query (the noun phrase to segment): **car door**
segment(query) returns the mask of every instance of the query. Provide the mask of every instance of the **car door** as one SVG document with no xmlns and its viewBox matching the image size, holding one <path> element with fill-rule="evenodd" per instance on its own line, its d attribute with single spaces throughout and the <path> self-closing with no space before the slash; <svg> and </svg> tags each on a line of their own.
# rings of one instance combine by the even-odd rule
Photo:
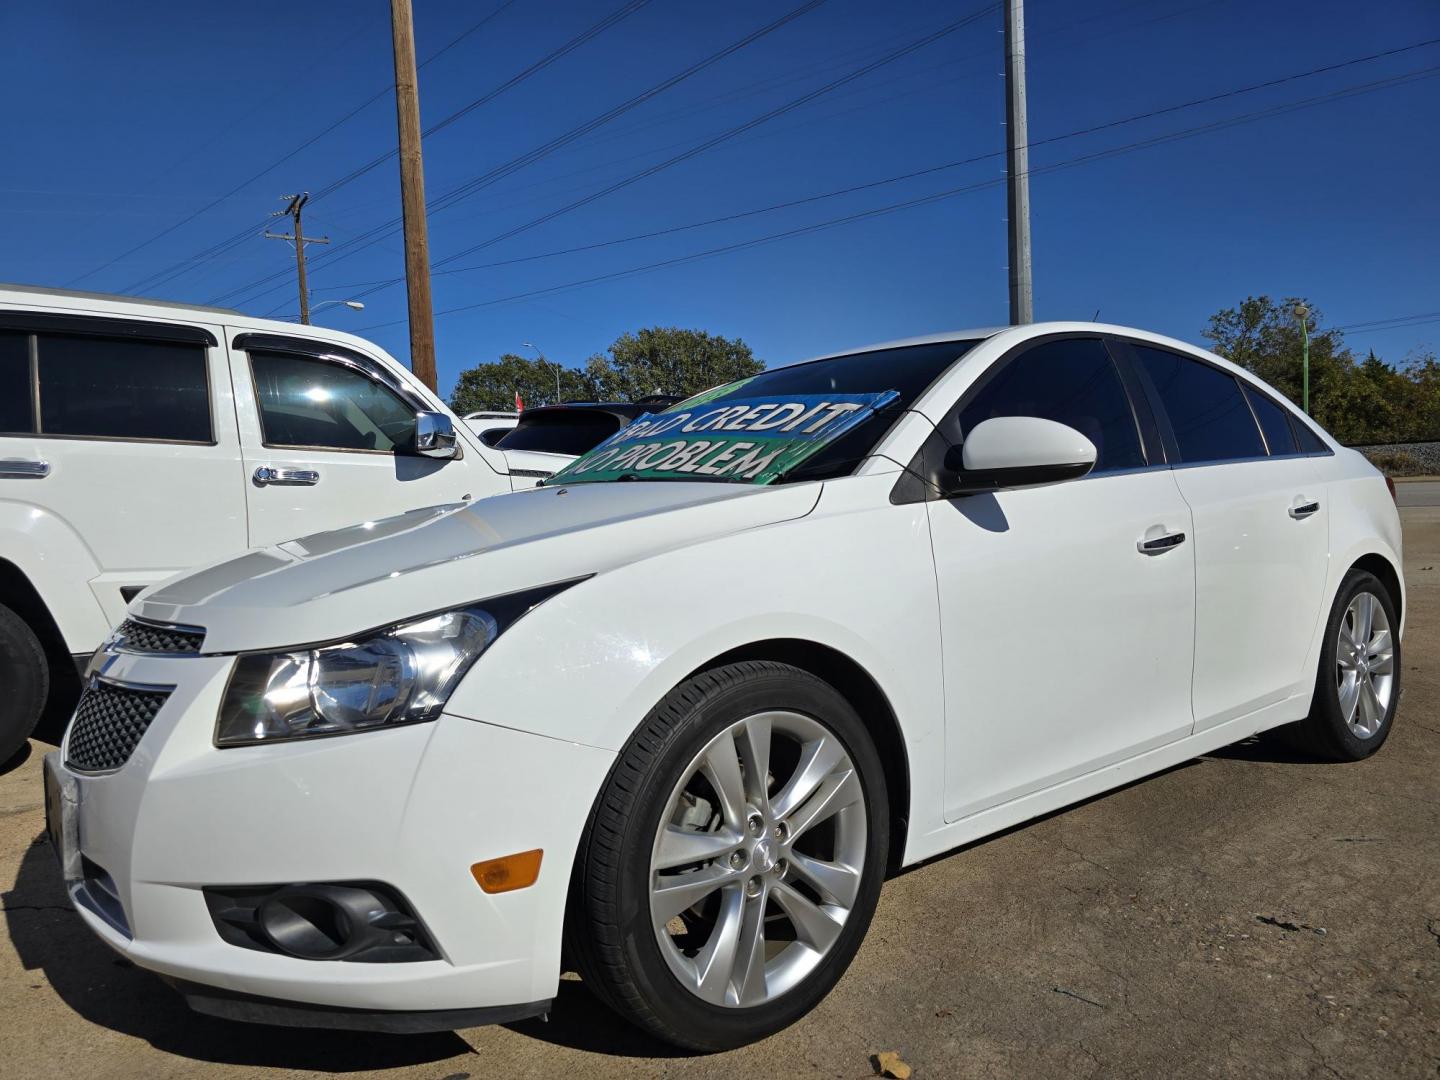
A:
<svg viewBox="0 0 1440 1080">
<path fill-rule="evenodd" d="M 1175 478 L 1193 516 L 1196 569 L 1196 623 L 1193 704 L 1198 732 L 1312 688 L 1315 673 L 1304 666 L 1320 612 L 1328 565 L 1328 501 L 1316 462 L 1300 453 L 1283 407 L 1234 373 L 1193 356 L 1141 342 L 1130 342 L 1138 373 L 1151 395 L 1175 464 Z"/>
<path fill-rule="evenodd" d="M 284 341 L 241 335 L 233 352 L 237 408 L 243 445 L 251 545 L 262 546 L 426 506 L 493 494 L 504 481 L 481 463 L 463 459 L 434 459 L 412 454 L 417 412 L 427 407 L 369 357 L 326 343 L 286 345 Z M 487 479 L 493 482 L 482 491 L 471 490 Z M 491 476 L 476 476 L 476 463 Z M 470 445 L 457 429 L 462 448 Z"/>
<path fill-rule="evenodd" d="M 994 363 L 939 425 L 942 432 L 957 422 L 961 435 L 993 416 L 1037 416 L 1067 424 L 1084 433 L 1098 448 L 1097 464 L 1089 476 L 1072 482 L 931 501 L 928 507 L 940 607 L 947 725 L 946 818 L 952 822 L 1183 737 L 1189 733 L 1194 589 L 1190 513 L 1161 454 L 1145 403 L 1127 389 L 1128 378 L 1098 337 L 1061 337 L 1030 344 Z"/>
<path fill-rule="evenodd" d="M 58 520 L 88 549 L 101 572 L 73 585 L 90 590 L 109 624 L 119 621 L 130 597 L 146 586 L 192 566 L 245 549 L 245 496 L 239 476 L 240 457 L 225 354 L 212 326 L 57 313 L 0 311 L 0 460 L 0 500 L 29 504 L 31 514 Z"/>
</svg>

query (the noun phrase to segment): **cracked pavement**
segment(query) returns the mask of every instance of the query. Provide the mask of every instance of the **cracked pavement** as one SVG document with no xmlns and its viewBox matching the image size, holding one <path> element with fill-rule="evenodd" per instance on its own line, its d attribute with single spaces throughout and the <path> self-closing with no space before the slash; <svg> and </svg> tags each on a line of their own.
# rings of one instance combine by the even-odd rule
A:
<svg viewBox="0 0 1440 1080">
<path fill-rule="evenodd" d="M 870 1054 L 896 1049 L 918 1077 L 1435 1077 L 1440 1074 L 1440 784 L 1440 507 L 1403 508 L 1410 607 L 1404 644 L 1405 690 L 1394 735 L 1375 758 L 1352 766 L 1298 760 L 1262 742 L 1235 746 L 925 864 L 888 882 L 869 936 L 847 977 L 814 1013 L 791 1029 L 753 1047 L 709 1057 L 681 1057 L 623 1026 L 567 978 L 552 1020 L 430 1036 L 390 1037 L 252 1027 L 194 1015 L 158 980 L 117 957 L 85 931 L 65 903 L 43 831 L 39 764 L 44 745 L 0 775 L 0 1018 L 0 1079 L 45 1076 L 191 1078 L 349 1074 L 451 1080 L 499 1076 L 662 1076 L 714 1078 L 782 1074 L 845 1078 L 871 1076 Z"/>
</svg>

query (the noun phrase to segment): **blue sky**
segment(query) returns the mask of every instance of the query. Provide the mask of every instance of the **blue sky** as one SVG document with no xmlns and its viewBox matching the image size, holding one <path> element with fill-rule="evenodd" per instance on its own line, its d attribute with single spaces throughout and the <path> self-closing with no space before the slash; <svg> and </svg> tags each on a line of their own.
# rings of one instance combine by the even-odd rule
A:
<svg viewBox="0 0 1440 1080">
<path fill-rule="evenodd" d="M 436 311 L 437 337 L 442 392 L 462 368 L 533 341 L 558 362 L 577 365 L 625 331 L 659 323 L 742 337 L 773 364 L 867 342 L 1006 321 L 1004 156 L 773 212 L 572 254 L 529 258 L 789 202 L 1003 150 L 1004 112 L 999 11 L 674 167 L 448 265 L 506 264 L 435 276 Z M 287 192 L 322 189 L 394 146 L 388 6 L 385 2 L 217 5 L 156 1 L 131 5 L 60 1 L 0 10 L 0 71 L 9 151 L 0 164 L 0 280 L 157 295 L 286 317 L 297 311 L 289 245 L 259 237 L 259 224 Z M 1052 164 L 1439 66 L 1440 44 L 1394 56 L 1034 148 L 1032 187 L 1036 318 L 1102 318 L 1196 339 L 1209 314 L 1250 294 L 1307 294 L 1333 326 L 1439 311 L 1440 80 L 1436 74 L 1048 172 Z M 1345 0 L 1032 0 L 1028 5 L 1031 139 L 1035 141 L 1440 36 L 1440 6 L 1429 0 L 1358 4 Z M 482 243 L 780 106 L 981 7 L 905 0 L 830 0 L 557 152 L 430 216 L 433 261 Z M 778 18 L 801 1 L 699 4 L 652 0 L 565 57 L 426 139 L 426 184 L 432 199 L 555 138 Z M 496 15 L 421 69 L 422 122 L 434 125 L 622 6 L 624 0 L 486 0 L 471 4 L 418 0 L 415 27 L 422 61 L 494 11 Z M 305 228 L 334 242 L 311 250 L 314 301 L 346 298 L 404 273 L 399 232 L 361 249 L 354 240 L 399 215 L 394 159 L 311 202 Z M 360 333 L 407 359 L 404 286 L 366 294 L 364 313 L 328 306 L 315 321 Z M 974 190 L 905 210 L 583 287 L 543 291 L 963 187 Z M 1440 321 L 1352 334 L 1350 344 L 1394 361 L 1440 342 Z M 243 183 L 353 111 L 338 127 L 249 183 Z M 197 216 L 122 259 L 110 261 L 202 209 Z"/>
</svg>

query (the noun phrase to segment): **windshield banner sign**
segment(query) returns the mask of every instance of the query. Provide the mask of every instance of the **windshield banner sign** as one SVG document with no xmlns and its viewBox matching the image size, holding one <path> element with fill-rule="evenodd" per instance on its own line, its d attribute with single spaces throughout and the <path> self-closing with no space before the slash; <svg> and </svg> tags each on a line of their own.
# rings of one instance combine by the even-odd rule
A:
<svg viewBox="0 0 1440 1080">
<path fill-rule="evenodd" d="M 703 394 L 671 409 L 635 421 L 546 480 L 546 486 L 572 482 L 611 481 L 621 479 L 651 480 L 719 479 L 767 485 L 898 397 L 895 391 L 860 394 L 801 394 L 708 401 Z"/>
</svg>

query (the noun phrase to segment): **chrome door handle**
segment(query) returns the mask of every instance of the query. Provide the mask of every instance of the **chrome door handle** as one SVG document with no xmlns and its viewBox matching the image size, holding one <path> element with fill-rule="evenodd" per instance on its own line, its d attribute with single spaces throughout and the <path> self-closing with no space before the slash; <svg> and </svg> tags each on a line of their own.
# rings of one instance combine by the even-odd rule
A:
<svg viewBox="0 0 1440 1080">
<path fill-rule="evenodd" d="M 1311 501 L 1290 506 L 1288 513 L 1291 517 L 1297 520 L 1306 518 L 1318 512 L 1321 504 L 1317 501 Z"/>
<path fill-rule="evenodd" d="M 1187 535 L 1183 532 L 1173 532 L 1160 536 L 1146 539 L 1142 538 L 1137 545 L 1139 551 L 1144 554 L 1151 555 L 1163 553 L 1177 547 L 1185 541 Z"/>
<path fill-rule="evenodd" d="M 42 479 L 49 475 L 51 468 L 49 461 L 39 460 L 15 459 L 0 459 L 0 478 L 29 479 Z"/>
<path fill-rule="evenodd" d="M 318 470 L 268 466 L 259 466 L 253 474 L 254 482 L 260 486 L 274 485 L 279 486 L 313 486 L 319 482 L 320 476 Z"/>
</svg>

